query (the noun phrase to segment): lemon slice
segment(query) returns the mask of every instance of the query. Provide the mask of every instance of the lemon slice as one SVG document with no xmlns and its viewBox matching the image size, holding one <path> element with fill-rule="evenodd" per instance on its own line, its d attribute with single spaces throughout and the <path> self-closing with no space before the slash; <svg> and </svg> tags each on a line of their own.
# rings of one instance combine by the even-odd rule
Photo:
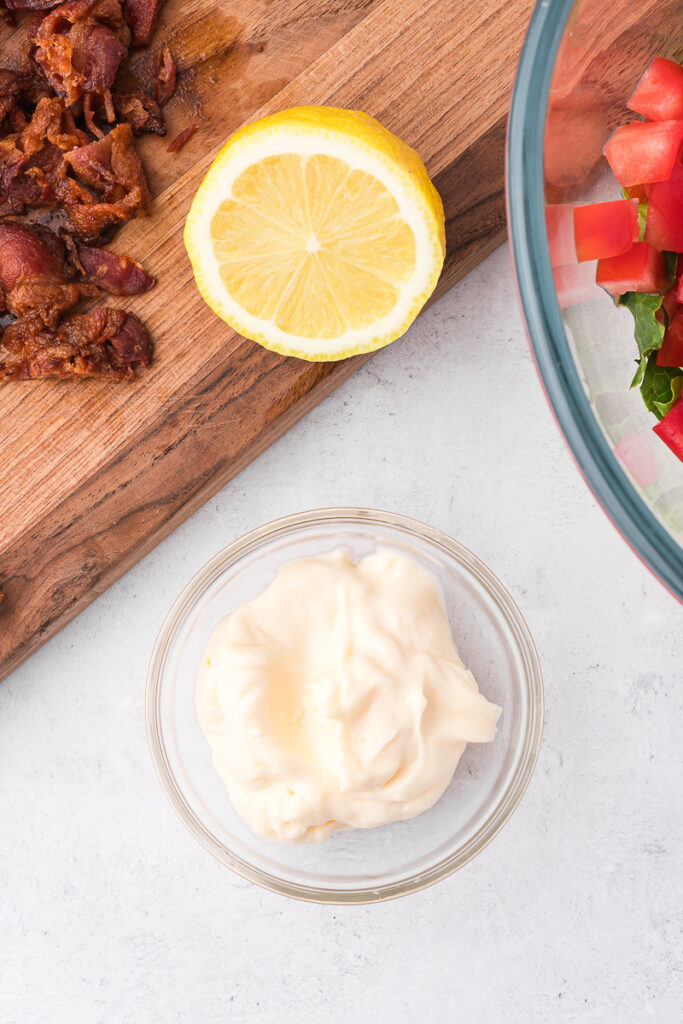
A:
<svg viewBox="0 0 683 1024">
<path fill-rule="evenodd" d="M 443 205 L 418 154 L 365 113 L 326 107 L 299 107 L 267 117 L 238 131 L 220 151 L 195 196 L 186 222 L 184 238 L 198 288 L 208 305 L 239 333 L 279 353 L 309 360 L 336 360 L 382 347 L 405 333 L 437 285 L 445 254 Z"/>
</svg>

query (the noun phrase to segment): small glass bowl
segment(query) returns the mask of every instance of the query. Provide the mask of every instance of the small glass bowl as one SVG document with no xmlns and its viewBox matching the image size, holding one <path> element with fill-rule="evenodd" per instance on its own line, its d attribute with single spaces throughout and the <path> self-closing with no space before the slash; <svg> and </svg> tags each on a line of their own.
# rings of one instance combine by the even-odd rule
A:
<svg viewBox="0 0 683 1024">
<path fill-rule="evenodd" d="M 510 817 L 530 780 L 540 747 L 543 716 L 542 676 L 534 645 L 517 607 L 495 576 L 470 551 L 437 530 L 403 516 L 378 511 L 340 508 L 307 512 L 264 525 L 226 547 L 196 574 L 173 605 L 158 635 L 149 668 L 146 699 L 147 732 L 153 759 L 165 792 L 182 821 L 209 852 L 240 875 L 278 893 L 314 902 L 340 904 L 372 903 L 416 891 L 448 876 L 480 852 Z M 382 545 L 413 557 L 439 581 L 457 648 L 487 698 L 503 707 L 494 741 L 488 744 L 469 744 L 445 794 L 436 805 L 416 818 L 373 829 L 340 831 L 321 844 L 293 845 L 267 841 L 253 834 L 232 808 L 226 790 L 212 765 L 209 748 L 197 722 L 194 705 L 195 677 L 205 645 L 218 621 L 265 588 L 281 565 L 293 559 L 345 547 L 356 561 Z"/>
</svg>

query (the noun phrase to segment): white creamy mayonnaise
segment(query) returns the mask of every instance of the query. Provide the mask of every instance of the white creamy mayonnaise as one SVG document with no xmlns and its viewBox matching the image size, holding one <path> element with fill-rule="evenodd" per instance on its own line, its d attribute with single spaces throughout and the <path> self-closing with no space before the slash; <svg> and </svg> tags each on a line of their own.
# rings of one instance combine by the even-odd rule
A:
<svg viewBox="0 0 683 1024">
<path fill-rule="evenodd" d="M 326 839 L 335 829 L 372 827 L 415 816 L 433 805 L 446 790 L 467 743 L 492 740 L 500 709 L 483 697 L 472 674 L 463 665 L 454 644 L 446 614 L 435 580 L 411 557 L 383 548 L 354 564 L 343 549 L 286 563 L 262 593 L 236 610 L 216 626 L 203 655 L 195 689 L 198 720 L 211 748 L 213 762 L 228 791 L 233 807 L 257 834 L 280 841 L 311 842 Z"/>
</svg>

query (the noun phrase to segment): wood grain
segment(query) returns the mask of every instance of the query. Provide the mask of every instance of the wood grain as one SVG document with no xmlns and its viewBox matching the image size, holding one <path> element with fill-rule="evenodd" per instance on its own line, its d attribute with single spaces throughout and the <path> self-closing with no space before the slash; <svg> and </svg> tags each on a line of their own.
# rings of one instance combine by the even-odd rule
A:
<svg viewBox="0 0 683 1024">
<path fill-rule="evenodd" d="M 456 0 L 246 0 L 227 6 L 218 0 L 169 0 L 155 40 L 168 39 L 181 69 L 178 93 L 168 108 L 171 134 L 193 119 L 201 128 L 177 156 L 168 156 L 162 139 L 143 139 L 144 158 L 156 198 L 153 218 L 125 225 L 113 247 L 133 254 L 160 278 L 156 289 L 127 303 L 148 323 L 156 344 L 155 366 L 133 385 L 110 386 L 96 382 L 16 384 L 0 387 L 0 413 L 3 425 L 0 472 L 0 585 L 7 596 L 0 610 L 0 679 L 109 585 L 359 366 L 362 358 L 335 364 L 309 364 L 271 354 L 235 334 L 211 313 L 198 296 L 182 244 L 182 226 L 193 193 L 224 138 L 243 121 L 302 102 L 364 108 L 420 151 L 445 201 L 449 253 L 437 294 L 445 291 L 503 240 L 505 227 L 503 183 L 505 121 L 516 63 L 533 0 L 481 0 L 477 5 Z M 127 74 L 143 83 L 149 74 L 149 54 L 134 56 Z M 20 35 L 2 42 L 9 56 L 19 51 Z"/>
</svg>

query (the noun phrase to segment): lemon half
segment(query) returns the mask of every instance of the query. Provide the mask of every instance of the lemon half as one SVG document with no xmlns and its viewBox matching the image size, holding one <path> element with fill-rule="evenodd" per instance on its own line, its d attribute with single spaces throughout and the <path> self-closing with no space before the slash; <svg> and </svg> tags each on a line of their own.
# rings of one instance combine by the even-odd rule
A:
<svg viewBox="0 0 683 1024">
<path fill-rule="evenodd" d="M 365 113 L 334 108 L 310 106 L 287 110 L 243 127 L 224 145 L 200 186 L 187 217 L 184 238 L 198 288 L 208 305 L 239 333 L 278 353 L 310 360 L 336 360 L 383 347 L 406 332 L 436 286 L 443 265 L 445 248 L 443 205 L 418 154 Z"/>
</svg>

